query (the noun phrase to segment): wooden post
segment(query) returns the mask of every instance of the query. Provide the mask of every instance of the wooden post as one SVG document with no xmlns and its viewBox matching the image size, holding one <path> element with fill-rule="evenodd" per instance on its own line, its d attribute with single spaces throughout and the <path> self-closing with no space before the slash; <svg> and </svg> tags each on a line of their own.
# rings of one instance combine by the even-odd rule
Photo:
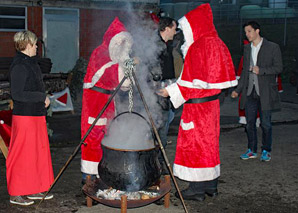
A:
<svg viewBox="0 0 298 213">
<path fill-rule="evenodd" d="M 0 137 L 0 148 L 6 160 L 8 153 L 8 149 L 6 145 L 1 136 Z"/>
<path fill-rule="evenodd" d="M 127 196 L 125 195 L 121 195 L 121 213 L 127 213 Z"/>
<path fill-rule="evenodd" d="M 164 206 L 165 208 L 169 208 L 170 202 L 170 192 L 168 192 L 164 197 Z M 166 175 L 164 176 L 165 180 L 165 184 L 168 185 L 169 184 L 170 186 L 170 175 Z"/>
<path fill-rule="evenodd" d="M 86 196 L 87 207 L 92 207 L 92 199 L 88 196 Z M 91 181 L 91 176 L 89 175 L 87 175 L 86 180 L 86 185 L 88 185 Z"/>
</svg>

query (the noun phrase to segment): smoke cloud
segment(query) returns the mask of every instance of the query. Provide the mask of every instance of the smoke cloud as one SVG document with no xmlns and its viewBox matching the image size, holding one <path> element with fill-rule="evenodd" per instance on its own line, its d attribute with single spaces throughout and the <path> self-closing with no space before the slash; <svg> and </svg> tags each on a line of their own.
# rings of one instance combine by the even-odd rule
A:
<svg viewBox="0 0 298 213">
<path fill-rule="evenodd" d="M 163 47 L 160 44 L 160 38 L 157 29 L 157 24 L 152 21 L 148 13 L 144 13 L 142 10 L 136 11 L 131 10 L 131 7 L 128 5 L 129 16 L 128 23 L 125 23 L 125 27 L 131 34 L 134 42 L 131 57 L 137 57 L 140 59 L 140 63 L 137 67 L 136 72 L 137 79 L 140 85 L 141 89 L 154 121 L 155 125 L 157 128 L 164 122 L 162 119 L 162 111 L 161 107 L 158 103 L 156 92 L 159 88 L 159 84 L 152 79 L 152 74 L 160 74 L 161 72 L 160 63 L 158 59 Z M 104 138 L 103 143 L 105 145 L 112 148 L 138 150 L 152 148 L 154 147 L 154 142 L 152 139 L 152 132 L 148 123 L 142 118 L 134 114 L 130 115 L 125 113 L 117 117 L 117 121 L 113 121 L 108 131 L 108 135 Z M 119 91 L 116 97 L 116 104 L 117 114 L 128 111 L 129 102 L 128 101 L 128 91 Z M 138 113 L 146 118 L 148 122 L 149 120 L 139 93 L 134 85 L 133 98 L 133 111 Z"/>
</svg>

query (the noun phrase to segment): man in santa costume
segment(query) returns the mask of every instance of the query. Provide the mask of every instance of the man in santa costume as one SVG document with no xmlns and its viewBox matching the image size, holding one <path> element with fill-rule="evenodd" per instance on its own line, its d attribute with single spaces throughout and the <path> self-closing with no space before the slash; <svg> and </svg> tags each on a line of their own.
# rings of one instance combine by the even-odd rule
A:
<svg viewBox="0 0 298 213">
<path fill-rule="evenodd" d="M 127 32 L 123 24 L 119 20 L 117 16 L 107 30 L 104 35 L 102 44 L 95 49 L 91 55 L 86 74 L 84 78 L 82 107 L 81 124 L 81 137 L 84 136 L 106 103 L 113 91 L 124 77 L 124 62 L 128 60 L 131 49 L 133 43 L 131 35 Z M 112 101 L 97 122 L 85 141 L 86 145 L 83 144 L 81 148 L 82 152 L 81 161 L 81 171 L 83 174 L 83 183 L 87 174 L 94 176 L 98 175 L 98 165 L 102 157 L 101 142 L 105 134 L 108 124 L 115 115 L 115 102 Z M 126 80 L 120 89 L 126 90 L 130 82 Z"/>
<path fill-rule="evenodd" d="M 219 140 L 220 130 L 220 106 L 218 96 L 222 89 L 236 86 L 237 82 L 234 71 L 233 63 L 228 49 L 219 37 L 213 24 L 213 15 L 209 4 L 203 4 L 188 13 L 178 21 L 185 38 L 185 42 L 182 46 L 182 51 L 185 58 L 184 68 L 177 82 L 161 90 L 159 94 L 165 97 L 169 96 L 174 107 L 177 108 L 184 104 L 178 135 L 175 160 L 173 169 L 174 175 L 181 179 L 189 182 L 189 187 L 181 192 L 184 199 L 203 201 L 205 198 L 205 194 L 212 196 L 217 196 L 217 181 L 220 174 Z M 178 192 L 174 195 L 178 196 Z"/>
</svg>

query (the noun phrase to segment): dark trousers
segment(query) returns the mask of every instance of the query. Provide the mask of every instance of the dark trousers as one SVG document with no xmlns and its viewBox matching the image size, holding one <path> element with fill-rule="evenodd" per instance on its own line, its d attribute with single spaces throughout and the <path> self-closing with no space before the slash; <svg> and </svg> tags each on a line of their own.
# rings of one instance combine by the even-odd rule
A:
<svg viewBox="0 0 298 213">
<path fill-rule="evenodd" d="M 247 121 L 246 130 L 247 135 L 248 139 L 248 148 L 252 150 L 253 152 L 257 152 L 257 142 L 258 144 L 257 135 L 256 122 L 258 109 L 260 113 L 260 117 L 262 132 L 262 150 L 265 150 L 271 153 L 272 137 L 271 111 L 269 110 L 261 110 L 261 105 L 260 98 L 256 93 L 254 89 L 253 89 L 252 93 L 248 96 L 246 101 L 245 108 L 245 113 Z"/>
<path fill-rule="evenodd" d="M 189 186 L 190 190 L 191 190 L 197 194 L 214 193 L 216 190 L 217 192 L 218 178 L 215 179 L 210 181 L 194 182 L 190 182 Z"/>
</svg>

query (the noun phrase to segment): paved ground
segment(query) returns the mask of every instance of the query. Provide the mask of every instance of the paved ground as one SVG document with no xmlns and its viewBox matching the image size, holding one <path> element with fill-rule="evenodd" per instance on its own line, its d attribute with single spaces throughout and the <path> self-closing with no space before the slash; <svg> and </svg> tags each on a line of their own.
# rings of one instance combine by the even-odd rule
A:
<svg viewBox="0 0 298 213">
<path fill-rule="evenodd" d="M 219 197 L 215 199 L 207 198 L 204 202 L 186 201 L 186 205 L 189 212 L 230 212 L 234 213 L 243 212 L 298 212 L 298 169 L 297 165 L 298 155 L 298 98 L 295 94 L 295 88 L 289 85 L 284 85 L 284 93 L 281 94 L 283 110 L 273 115 L 273 141 L 272 162 L 260 162 L 259 158 L 243 161 L 238 158 L 246 148 L 246 136 L 243 127 L 237 123 L 237 100 L 232 99 L 227 96 L 221 108 L 221 132 L 220 143 L 221 165 L 221 175 L 218 188 L 220 193 Z M 84 195 L 81 193 L 80 155 L 78 154 L 71 163 L 52 190 L 55 196 L 53 200 L 44 202 L 36 211 L 36 205 L 29 207 L 20 207 L 9 204 L 9 197 L 6 190 L 5 163 L 3 156 L 0 157 L 0 212 L 91 212 L 120 212 L 120 209 L 112 208 L 99 204 L 87 209 Z M 56 176 L 79 142 L 80 138 L 80 113 L 73 115 L 69 113 L 57 114 L 48 119 L 51 127 L 54 131 L 54 136 L 50 139 L 54 172 Z M 184 212 L 180 200 L 172 196 L 176 191 L 172 183 L 171 198 L 171 204 L 169 209 L 153 204 L 141 208 L 129 209 L 128 212 Z M 177 130 L 179 123 L 179 112 L 170 128 L 169 139 L 174 142 L 165 149 L 172 164 L 174 158 Z M 185 182 L 177 180 L 179 186 L 182 190 L 188 186 Z M 259 140 L 262 132 L 259 128 Z"/>
</svg>

